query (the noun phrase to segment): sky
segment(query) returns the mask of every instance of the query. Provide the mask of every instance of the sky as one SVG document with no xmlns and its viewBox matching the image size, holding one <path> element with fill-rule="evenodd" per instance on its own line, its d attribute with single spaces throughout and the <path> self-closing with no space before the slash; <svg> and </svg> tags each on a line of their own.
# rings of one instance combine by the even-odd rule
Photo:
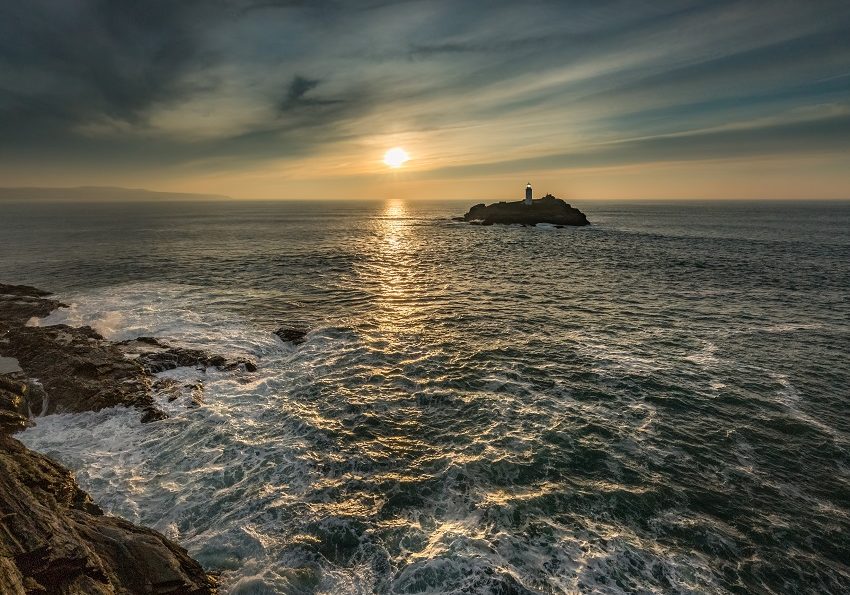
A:
<svg viewBox="0 0 850 595">
<path fill-rule="evenodd" d="M 520 199 L 529 180 L 539 195 L 548 192 L 570 199 L 850 198 L 850 2 L 824 0 L 772 1 L 676 0 L 549 0 L 545 1 L 385 0 L 0 0 L 0 186 L 108 185 L 228 195 L 241 198 L 419 198 Z M 412 158 L 401 168 L 388 168 L 382 157 L 392 147 L 403 147 Z"/>
</svg>

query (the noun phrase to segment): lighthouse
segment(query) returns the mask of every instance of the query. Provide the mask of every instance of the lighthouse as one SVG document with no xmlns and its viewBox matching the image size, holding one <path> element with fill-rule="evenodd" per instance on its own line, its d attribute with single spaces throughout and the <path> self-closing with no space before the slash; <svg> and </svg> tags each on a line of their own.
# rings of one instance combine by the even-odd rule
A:
<svg viewBox="0 0 850 595">
<path fill-rule="evenodd" d="M 531 182 L 529 182 L 526 187 L 525 192 L 525 197 L 524 204 L 527 205 L 532 205 L 532 187 L 530 183 Z"/>
</svg>

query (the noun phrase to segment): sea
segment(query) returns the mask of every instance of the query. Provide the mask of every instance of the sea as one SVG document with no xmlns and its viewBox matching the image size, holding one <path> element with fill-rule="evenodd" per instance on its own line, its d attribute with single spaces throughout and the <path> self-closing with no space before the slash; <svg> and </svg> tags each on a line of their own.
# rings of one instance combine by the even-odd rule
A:
<svg viewBox="0 0 850 595">
<path fill-rule="evenodd" d="M 31 324 L 88 324 L 115 341 L 144 335 L 257 362 L 257 372 L 180 369 L 160 374 L 184 385 L 202 384 L 202 406 L 158 396 L 169 419 L 142 425 L 138 412 L 121 408 L 41 417 L 19 439 L 64 464 L 106 512 L 164 532 L 219 577 L 223 593 L 402 593 L 406 594 L 653 593 L 850 593 L 850 202 L 573 202 L 593 223 L 586 228 L 475 226 L 451 220 L 470 206 L 470 201 L 317 201 L 92 204 L 8 203 L 0 204 L 0 282 L 30 284 L 53 291 L 69 306 Z M 304 344 L 283 343 L 273 332 L 281 327 L 309 330 Z"/>
</svg>

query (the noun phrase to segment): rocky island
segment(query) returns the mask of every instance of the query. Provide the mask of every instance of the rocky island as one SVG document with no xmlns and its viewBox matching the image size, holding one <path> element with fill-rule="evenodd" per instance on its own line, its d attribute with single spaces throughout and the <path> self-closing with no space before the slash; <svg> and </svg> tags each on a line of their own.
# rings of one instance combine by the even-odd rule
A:
<svg viewBox="0 0 850 595">
<path fill-rule="evenodd" d="M 35 593 L 92 594 L 140 593 L 204 595 L 216 592 L 216 582 L 184 549 L 156 531 L 105 514 L 76 483 L 71 472 L 49 458 L 28 449 L 11 435 L 31 424 L 30 415 L 42 413 L 93 411 L 118 405 L 138 408 L 143 421 L 154 421 L 165 417 L 152 396 L 159 390 L 178 398 L 182 390 L 189 406 L 198 401 L 198 387 L 166 386 L 152 374 L 181 365 L 250 371 L 255 364 L 246 360 L 232 361 L 202 351 L 173 347 L 149 337 L 114 344 L 90 328 L 58 325 L 47 327 L 25 326 L 30 317 L 43 317 L 62 304 L 33 287 L 0 284 L 0 593 L 14 595 Z"/>
<path fill-rule="evenodd" d="M 486 205 L 482 203 L 474 206 L 459 220 L 483 225 L 502 224 L 514 224 L 535 225 L 539 223 L 546 223 L 558 226 L 584 226 L 590 224 L 585 214 L 564 201 L 548 193 L 541 198 L 532 200 L 529 196 L 525 201 L 503 202 Z"/>
</svg>

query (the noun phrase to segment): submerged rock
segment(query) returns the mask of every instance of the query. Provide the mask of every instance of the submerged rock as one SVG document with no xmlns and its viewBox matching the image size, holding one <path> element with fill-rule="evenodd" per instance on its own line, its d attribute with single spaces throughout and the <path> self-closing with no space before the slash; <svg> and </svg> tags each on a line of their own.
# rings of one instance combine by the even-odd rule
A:
<svg viewBox="0 0 850 595">
<path fill-rule="evenodd" d="M 527 205 L 523 201 L 509 202 L 501 202 L 488 205 L 482 203 L 474 206 L 463 216 L 463 220 L 472 223 L 480 222 L 481 225 L 491 225 L 495 223 L 535 225 L 539 223 L 547 223 L 564 226 L 584 226 L 590 224 L 585 214 L 562 200 L 548 194 L 542 198 L 533 200 L 531 205 Z"/>
<path fill-rule="evenodd" d="M 204 369 L 211 367 L 221 370 L 234 370 L 241 367 L 250 372 L 257 371 L 256 363 L 244 358 L 229 359 L 222 355 L 210 353 L 204 350 L 171 346 L 153 337 L 140 337 L 135 339 L 121 342 L 117 344 L 124 354 L 140 364 L 148 374 L 154 374 L 180 367 L 193 367 L 199 369 Z"/>
<path fill-rule="evenodd" d="M 0 294 L 7 296 L 18 296 L 23 297 L 42 298 L 53 294 L 50 292 L 26 285 L 16 285 L 0 284 Z"/>
<path fill-rule="evenodd" d="M 308 331 L 300 329 L 284 327 L 282 327 L 273 333 L 285 342 L 290 342 L 297 345 L 305 342 Z"/>
<path fill-rule="evenodd" d="M 57 308 L 65 306 L 61 302 L 44 298 L 51 293 L 28 286 L 0 284 L 0 335 L 8 329 L 25 325 L 32 317 L 44 317 Z"/>
</svg>

